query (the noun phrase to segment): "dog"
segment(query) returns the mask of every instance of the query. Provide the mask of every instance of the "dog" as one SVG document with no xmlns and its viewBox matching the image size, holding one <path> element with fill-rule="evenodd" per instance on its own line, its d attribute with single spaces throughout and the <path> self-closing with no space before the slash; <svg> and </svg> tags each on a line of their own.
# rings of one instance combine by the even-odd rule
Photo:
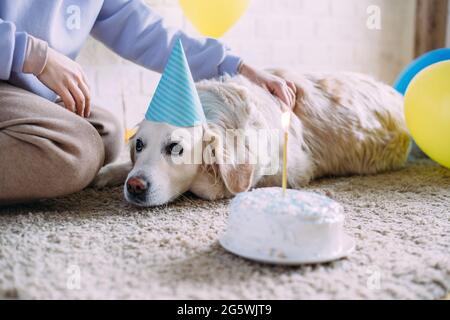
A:
<svg viewBox="0 0 450 320">
<path fill-rule="evenodd" d="M 227 198 L 255 187 L 268 187 L 281 186 L 283 143 L 278 143 L 277 149 L 270 152 L 268 159 L 277 164 L 269 175 L 263 164 L 250 162 L 247 155 L 241 163 L 237 161 L 237 153 L 227 151 L 224 146 L 229 139 L 226 132 L 231 129 L 238 129 L 245 133 L 252 130 L 270 130 L 277 133 L 277 139 L 282 142 L 284 135 L 281 120 L 282 113 L 289 111 L 288 107 L 266 90 L 239 75 L 215 80 L 205 80 L 196 84 L 208 124 L 183 129 L 184 135 L 196 138 L 173 137 L 179 129 L 168 124 L 142 121 L 137 132 L 130 141 L 130 161 L 120 164 L 113 164 L 102 168 L 94 182 L 95 187 L 115 186 L 124 183 L 124 194 L 127 201 L 138 206 L 154 206 L 168 203 L 189 191 L 201 198 L 211 200 Z M 294 82 L 297 89 L 295 106 L 291 112 L 291 122 L 289 129 L 287 187 L 299 189 L 306 185 L 313 179 L 329 176 L 368 175 L 401 168 L 406 163 L 411 143 L 403 113 L 403 97 L 392 88 L 367 76 L 353 73 L 306 73 L 298 74 L 280 70 L 269 70 L 273 74 Z M 173 160 L 193 153 L 199 149 L 203 150 L 201 161 L 181 163 Z M 251 148 L 251 142 L 244 139 L 244 151 L 248 153 Z M 214 162 L 214 157 L 227 160 Z"/>
</svg>

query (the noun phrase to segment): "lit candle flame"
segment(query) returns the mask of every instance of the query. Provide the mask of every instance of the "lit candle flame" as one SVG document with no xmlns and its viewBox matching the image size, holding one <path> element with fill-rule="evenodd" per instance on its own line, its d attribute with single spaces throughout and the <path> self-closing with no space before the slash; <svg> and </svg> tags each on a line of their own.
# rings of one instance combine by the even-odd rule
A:
<svg viewBox="0 0 450 320">
<path fill-rule="evenodd" d="M 281 119 L 282 127 L 284 131 L 287 131 L 290 125 L 290 119 L 291 115 L 290 112 L 284 112 L 282 115 Z"/>
</svg>

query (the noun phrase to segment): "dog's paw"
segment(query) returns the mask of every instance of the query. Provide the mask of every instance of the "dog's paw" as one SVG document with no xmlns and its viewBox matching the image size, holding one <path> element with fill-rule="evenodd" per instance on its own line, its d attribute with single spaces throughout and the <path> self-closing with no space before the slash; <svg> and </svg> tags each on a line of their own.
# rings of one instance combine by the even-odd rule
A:
<svg viewBox="0 0 450 320">
<path fill-rule="evenodd" d="M 114 186 L 113 181 L 114 181 L 113 170 L 107 167 L 103 167 L 99 172 L 94 180 L 91 184 L 91 186 L 97 189 L 101 189 Z"/>
<path fill-rule="evenodd" d="M 101 189 L 103 188 L 119 186 L 123 184 L 130 169 L 128 164 L 124 164 L 120 165 L 109 165 L 102 168 L 99 172 L 96 177 L 91 184 L 91 186 L 97 189 Z"/>
</svg>

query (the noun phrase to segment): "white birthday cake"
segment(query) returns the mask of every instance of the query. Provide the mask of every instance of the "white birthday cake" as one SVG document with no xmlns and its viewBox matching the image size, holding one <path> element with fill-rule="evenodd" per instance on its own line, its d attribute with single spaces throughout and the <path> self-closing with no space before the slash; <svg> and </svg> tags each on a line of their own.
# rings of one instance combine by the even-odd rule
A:
<svg viewBox="0 0 450 320">
<path fill-rule="evenodd" d="M 343 249 L 348 239 L 344 232 L 344 218 L 343 209 L 341 205 L 327 197 L 314 193 L 288 189 L 283 197 L 281 188 L 263 188 L 237 195 L 231 203 L 227 229 L 221 241 L 224 246 L 243 256 L 272 257 L 279 259 L 291 259 L 295 257 L 302 257 L 307 261 L 319 261 L 323 258 L 338 256 Z"/>
</svg>

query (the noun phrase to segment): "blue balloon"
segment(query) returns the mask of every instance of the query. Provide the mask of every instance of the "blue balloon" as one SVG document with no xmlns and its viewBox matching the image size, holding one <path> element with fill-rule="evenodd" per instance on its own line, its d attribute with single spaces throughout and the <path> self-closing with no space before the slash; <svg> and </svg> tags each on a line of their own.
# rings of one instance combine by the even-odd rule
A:
<svg viewBox="0 0 450 320">
<path fill-rule="evenodd" d="M 429 66 L 442 61 L 450 60 L 450 48 L 445 48 L 441 49 L 438 49 L 425 54 L 414 61 L 407 67 L 399 77 L 395 83 L 394 88 L 403 95 L 404 95 L 410 83 L 417 74 Z"/>
</svg>

